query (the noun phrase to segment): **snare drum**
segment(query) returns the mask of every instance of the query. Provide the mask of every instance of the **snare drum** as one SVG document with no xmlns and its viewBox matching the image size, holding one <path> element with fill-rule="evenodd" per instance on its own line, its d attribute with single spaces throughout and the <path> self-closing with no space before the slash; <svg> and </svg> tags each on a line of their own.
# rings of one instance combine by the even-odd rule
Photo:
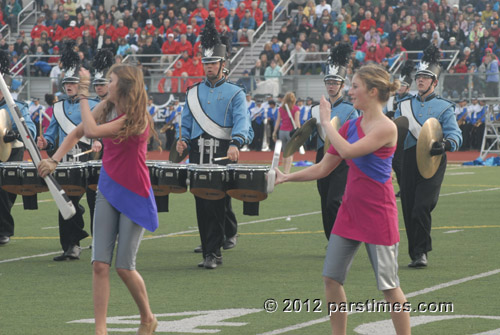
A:
<svg viewBox="0 0 500 335">
<path fill-rule="evenodd" d="M 227 192 L 230 196 L 236 199 L 247 202 L 258 202 L 267 199 L 267 174 L 269 170 L 268 166 L 237 164 L 229 164 L 227 167 L 229 178 Z"/>
<path fill-rule="evenodd" d="M 190 185 L 190 192 L 199 197 L 208 200 L 219 200 L 225 197 L 225 193 L 228 179 L 226 166 L 216 165 L 193 165 L 188 167 L 188 177 Z"/>
<path fill-rule="evenodd" d="M 179 164 L 168 162 L 156 164 L 155 169 L 156 177 L 157 177 L 158 189 L 162 190 L 167 193 L 183 193 L 187 191 L 187 184 L 188 166 L 184 164 Z"/>
<path fill-rule="evenodd" d="M 37 169 L 33 163 L 21 163 L 19 166 L 19 174 L 21 179 L 22 185 L 21 193 L 17 194 L 26 195 L 33 195 L 37 193 L 44 192 L 48 191 L 48 188 L 45 183 L 43 179 L 39 175 Z"/>
<path fill-rule="evenodd" d="M 156 171 L 156 165 L 158 164 L 165 163 L 165 161 L 157 160 L 147 160 L 146 162 L 149 172 L 151 185 L 155 196 L 164 196 L 168 194 L 168 192 L 166 192 L 158 187 L 158 179 Z"/>
<path fill-rule="evenodd" d="M 38 174 L 37 170 L 33 163 L 13 162 L 6 162 L 1 164 L 0 165 L 0 184 L 3 189 L 8 192 L 21 195 L 30 196 L 34 195 L 38 192 L 42 192 L 48 189 L 44 186 L 43 179 Z"/>
<path fill-rule="evenodd" d="M 86 189 L 86 171 L 87 171 L 85 163 L 64 162 L 58 164 L 54 174 L 55 178 L 60 185 L 65 191 L 68 196 L 79 196 L 85 193 Z"/>
<path fill-rule="evenodd" d="M 100 160 L 93 160 L 87 162 L 87 185 L 89 189 L 96 191 L 100 174 L 100 170 L 102 166 L 102 161 Z"/>
</svg>

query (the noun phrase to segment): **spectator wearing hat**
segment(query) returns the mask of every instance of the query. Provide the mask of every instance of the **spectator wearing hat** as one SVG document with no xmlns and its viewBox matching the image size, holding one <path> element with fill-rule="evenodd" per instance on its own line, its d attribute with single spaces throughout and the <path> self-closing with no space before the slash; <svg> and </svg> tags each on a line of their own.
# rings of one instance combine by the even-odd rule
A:
<svg viewBox="0 0 500 335">
<path fill-rule="evenodd" d="M 163 60 L 168 59 L 169 62 L 172 62 L 174 58 L 174 54 L 175 55 L 179 53 L 179 42 L 175 41 L 174 39 L 174 35 L 173 33 L 169 33 L 167 37 L 167 39 L 163 44 L 161 48 L 161 53 L 169 56 Z"/>
<path fill-rule="evenodd" d="M 76 40 L 77 37 L 81 36 L 81 32 L 80 28 L 76 27 L 76 21 L 72 20 L 70 23 L 69 27 L 64 30 L 64 36 L 70 38 L 68 39 Z"/>
<path fill-rule="evenodd" d="M 224 5 L 224 1 L 222 0 L 217 0 L 217 4 L 216 8 L 212 9 L 214 11 L 215 15 L 219 20 L 223 20 L 229 15 L 229 11 Z"/>
<path fill-rule="evenodd" d="M 156 28 L 153 24 L 153 21 L 150 19 L 148 19 L 147 18 L 145 27 L 143 28 L 146 32 L 148 36 L 154 36 L 157 29 Z"/>
<path fill-rule="evenodd" d="M 331 32 L 333 29 L 333 24 L 331 21 L 331 17 L 329 16 L 322 16 L 316 21 L 315 26 L 320 34 L 322 35 L 326 32 Z"/>
<path fill-rule="evenodd" d="M 178 29 L 178 30 L 180 33 L 181 34 L 186 34 L 187 30 L 187 26 L 179 17 L 176 22 L 173 26 L 173 30 Z"/>
</svg>

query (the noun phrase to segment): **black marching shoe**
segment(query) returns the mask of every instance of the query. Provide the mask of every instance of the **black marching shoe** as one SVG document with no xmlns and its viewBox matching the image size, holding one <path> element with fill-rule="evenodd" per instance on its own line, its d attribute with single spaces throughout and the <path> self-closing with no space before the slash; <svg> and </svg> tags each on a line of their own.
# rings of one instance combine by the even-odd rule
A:
<svg viewBox="0 0 500 335">
<path fill-rule="evenodd" d="M 408 264 L 408 267 L 417 268 L 426 267 L 428 264 L 427 258 L 425 253 L 416 257 L 413 261 Z"/>
<path fill-rule="evenodd" d="M 202 253 L 202 246 L 200 245 L 198 246 L 194 249 L 195 254 L 196 253 Z"/>
<path fill-rule="evenodd" d="M 4 245 L 9 243 L 10 241 L 10 237 L 8 236 L 2 236 L 4 235 L 0 236 L 0 245 Z"/>
<path fill-rule="evenodd" d="M 232 236 L 234 237 L 226 238 L 223 244 L 223 249 L 226 250 L 231 249 L 235 247 L 237 243 L 237 235 Z"/>
<path fill-rule="evenodd" d="M 207 269 L 214 269 L 218 266 L 216 265 L 222 265 L 222 256 L 217 256 L 214 254 L 210 254 L 206 256 L 204 263 L 204 267 Z"/>
<path fill-rule="evenodd" d="M 73 245 L 69 247 L 67 251 L 66 251 L 62 254 L 53 258 L 54 261 L 58 261 L 75 260 L 79 260 L 80 258 L 81 249 L 78 245 Z"/>
</svg>

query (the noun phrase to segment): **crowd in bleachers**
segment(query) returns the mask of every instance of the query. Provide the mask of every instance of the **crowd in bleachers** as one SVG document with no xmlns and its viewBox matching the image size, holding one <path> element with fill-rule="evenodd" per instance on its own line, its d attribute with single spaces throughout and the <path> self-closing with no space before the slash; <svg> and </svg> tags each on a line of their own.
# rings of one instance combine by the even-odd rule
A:
<svg viewBox="0 0 500 335">
<path fill-rule="evenodd" d="M 417 59 L 423 49 L 432 43 L 443 51 L 443 58 L 450 61 L 443 61 L 443 65 L 446 69 L 454 57 L 455 52 L 459 52 L 458 62 L 451 67 L 451 73 L 469 73 L 481 72 L 486 74 L 486 79 L 481 82 L 475 81 L 474 90 L 486 96 L 498 96 L 498 57 L 500 50 L 497 43 L 500 35 L 499 18 L 499 1 L 476 0 L 472 1 L 462 1 L 370 0 L 359 1 L 351 0 L 335 0 L 331 2 L 310 0 L 305 3 L 298 5 L 282 26 L 280 32 L 266 44 L 250 73 L 256 76 L 257 80 L 264 80 L 265 73 L 274 59 L 279 67 L 291 57 L 297 57 L 298 74 L 324 74 L 326 55 L 313 54 L 319 51 L 326 52 L 335 44 L 342 42 L 351 44 L 353 49 L 349 67 L 350 72 L 365 63 L 374 62 L 390 67 L 400 53 L 408 50 L 408 58 Z M 458 85 L 445 90 L 443 93 L 450 96 L 465 89 L 453 76 L 448 80 Z"/>
<path fill-rule="evenodd" d="M 154 62 L 158 60 L 169 61 L 175 59 L 172 55 L 182 54 L 181 65 L 174 65 L 173 75 L 179 77 L 183 75 L 191 77 L 203 75 L 203 68 L 198 64 L 201 57 L 199 35 L 208 16 L 214 17 L 216 26 L 222 36 L 226 36 L 230 44 L 248 43 L 254 31 L 263 21 L 271 18 L 274 5 L 272 0 L 210 0 L 207 9 L 202 1 L 194 0 L 173 1 L 175 0 L 134 1 L 121 0 L 109 10 L 105 10 L 103 1 L 67 0 L 56 1 L 52 7 L 40 0 L 38 20 L 30 32 L 20 31 L 15 43 L 9 44 L 4 38 L 0 39 L 0 47 L 10 53 L 13 66 L 25 55 L 40 56 L 36 60 L 32 75 L 48 76 L 53 66 L 57 64 L 57 58 L 62 43 L 67 39 L 75 40 L 84 65 L 88 65 L 97 50 L 103 48 L 111 50 L 117 57 L 122 58 L 130 54 L 141 54 L 147 56 L 139 58 L 142 63 Z M 17 17 L 22 6 L 21 0 L 8 0 L 0 9 L 0 23 L 9 24 L 12 32 L 18 32 Z"/>
<path fill-rule="evenodd" d="M 249 78 L 241 78 L 240 83 L 250 88 L 256 83 L 274 80 L 282 75 L 282 66 L 291 57 L 297 57 L 297 66 L 289 73 L 308 74 L 323 74 L 325 69 L 326 54 L 333 45 L 341 42 L 350 43 L 353 49 L 349 66 L 350 72 L 366 62 L 377 62 L 389 67 L 401 52 L 409 50 L 408 58 L 419 58 L 419 52 L 432 42 L 443 51 L 443 58 L 450 58 L 442 64 L 449 66 L 455 51 L 459 53 L 458 60 L 450 69 L 450 73 L 484 73 L 484 79 L 475 78 L 473 87 L 450 76 L 442 94 L 451 97 L 467 88 L 487 96 L 496 96 L 498 91 L 498 39 L 500 35 L 499 18 L 499 2 L 483 0 L 464 1 L 368 0 L 308 0 L 290 2 L 289 13 L 278 34 L 267 42 L 253 68 L 247 69 Z M 175 79 L 164 79 L 158 87 L 159 91 L 182 92 L 194 82 L 190 77 L 203 77 L 198 37 L 208 16 L 214 16 L 220 34 L 226 36 L 233 46 L 251 42 L 254 30 L 263 22 L 271 19 L 273 10 L 279 0 L 210 0 L 207 7 L 202 1 L 194 0 L 119 1 L 107 11 L 102 0 L 59 0 L 50 5 L 41 0 L 37 4 L 40 16 L 31 31 L 21 31 L 13 44 L 0 37 L 0 48 L 9 52 L 14 70 L 22 68 L 18 61 L 26 55 L 34 56 L 31 75 L 51 76 L 57 61 L 62 42 L 67 39 L 75 40 L 83 64 L 88 67 L 97 49 L 108 48 L 116 55 L 118 61 L 130 54 L 144 54 L 140 62 L 172 61 L 178 53 L 183 55 L 166 75 Z M 18 30 L 16 16 L 22 7 L 21 0 L 3 0 L 0 13 L 0 23 L 9 24 L 13 33 Z M 275 84 L 262 90 L 277 93 Z"/>
</svg>

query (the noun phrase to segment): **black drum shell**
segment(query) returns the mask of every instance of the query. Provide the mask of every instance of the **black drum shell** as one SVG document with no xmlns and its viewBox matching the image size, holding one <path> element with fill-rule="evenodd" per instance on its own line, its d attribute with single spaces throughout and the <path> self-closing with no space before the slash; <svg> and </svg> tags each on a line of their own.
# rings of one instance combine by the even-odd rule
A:
<svg viewBox="0 0 500 335">
<path fill-rule="evenodd" d="M 100 160 L 94 160 L 92 161 L 88 161 L 87 164 L 87 185 L 89 189 L 96 191 L 100 174 L 100 170 L 102 166 L 102 161 Z"/>
<path fill-rule="evenodd" d="M 158 188 L 169 192 L 170 193 L 183 193 L 187 191 L 187 187 L 188 169 L 187 165 L 182 164 L 168 163 L 163 164 L 159 164 L 155 165 Z"/>
<path fill-rule="evenodd" d="M 64 163 L 59 163 L 54 173 L 54 176 L 56 180 L 61 186 L 69 196 L 79 196 L 85 193 L 87 184 L 87 166 L 85 163 L 69 162 Z"/>
<path fill-rule="evenodd" d="M 188 167 L 188 177 L 190 185 L 190 192 L 199 197 L 208 200 L 219 200 L 225 197 L 226 193 L 228 175 L 227 177 L 227 170 L 225 166 L 215 165 L 197 165 Z"/>
<path fill-rule="evenodd" d="M 232 197 L 239 200 L 247 202 L 256 202 L 261 201 L 267 198 L 267 174 L 270 168 L 266 166 L 253 165 L 231 164 L 227 166 L 229 178 L 227 188 L 227 193 Z"/>
</svg>

